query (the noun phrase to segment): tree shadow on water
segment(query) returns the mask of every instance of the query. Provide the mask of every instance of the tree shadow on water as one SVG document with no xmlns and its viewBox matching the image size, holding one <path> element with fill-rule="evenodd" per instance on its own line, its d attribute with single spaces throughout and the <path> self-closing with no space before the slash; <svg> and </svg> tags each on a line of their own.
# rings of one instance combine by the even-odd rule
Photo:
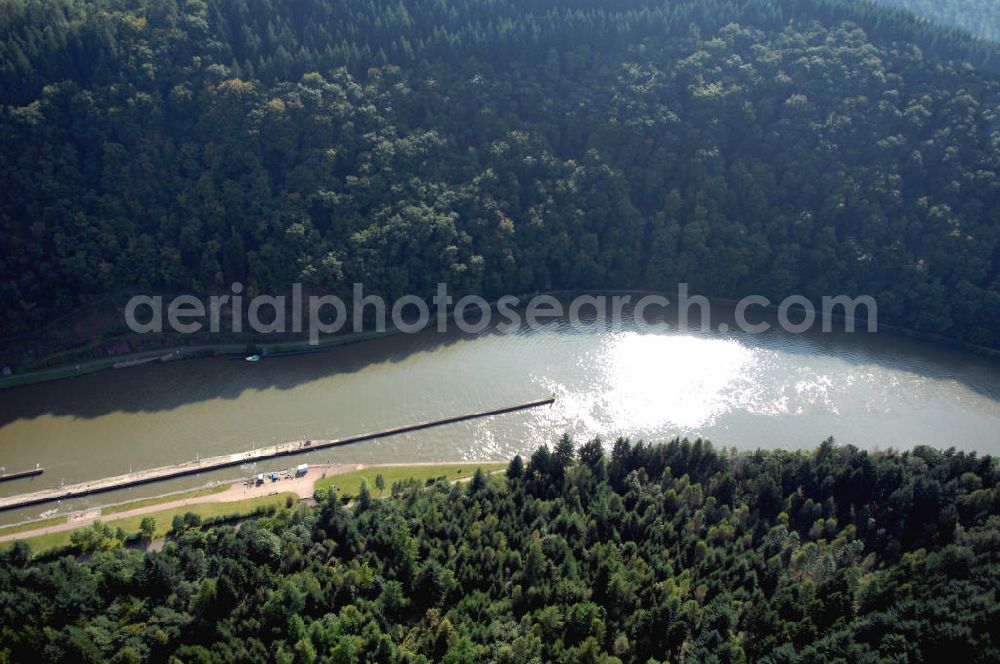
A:
<svg viewBox="0 0 1000 664">
<path fill-rule="evenodd" d="M 45 415 L 95 418 L 117 412 L 134 413 L 167 411 L 190 404 L 217 399 L 236 400 L 249 391 L 288 390 L 335 375 L 354 374 L 382 364 L 402 364 L 456 345 L 503 334 L 492 327 L 477 335 L 463 333 L 452 326 L 448 333 L 427 329 L 415 334 L 398 334 L 332 348 L 321 352 L 263 359 L 257 363 L 221 358 L 205 358 L 163 363 L 156 362 L 132 368 L 112 370 L 0 391 L 0 426 Z M 791 355 L 835 357 L 856 366 L 871 365 L 889 370 L 909 372 L 933 380 L 954 380 L 1000 404 L 1000 360 L 979 356 L 956 349 L 891 334 L 847 333 L 843 332 L 791 334 L 775 328 L 763 334 L 717 331 L 719 321 L 735 329 L 731 314 L 713 309 L 712 331 L 678 332 L 675 319 L 662 319 L 674 329 L 650 328 L 644 333 L 693 335 L 705 338 L 736 341 L 751 348 Z M 609 329 L 578 329 L 558 319 L 544 326 L 544 333 L 559 335 L 553 344 L 573 335 L 613 334 Z M 519 348 L 517 337 L 538 334 L 522 326 L 510 342 L 498 347 L 485 345 L 498 361 L 515 361 Z M 478 389 L 491 378 L 473 369 L 453 377 L 457 381 L 476 381 Z M 434 376 L 401 375 L 400 380 L 414 380 L 414 389 L 433 389 Z M 536 368 L 525 366 L 526 375 Z M 626 325 L 625 333 L 636 332 Z"/>
</svg>

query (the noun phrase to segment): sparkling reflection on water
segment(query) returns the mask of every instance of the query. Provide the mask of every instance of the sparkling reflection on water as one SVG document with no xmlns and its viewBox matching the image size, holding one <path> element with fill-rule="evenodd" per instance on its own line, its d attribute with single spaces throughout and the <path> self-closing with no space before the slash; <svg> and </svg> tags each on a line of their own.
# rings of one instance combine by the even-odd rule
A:
<svg viewBox="0 0 1000 664">
<path fill-rule="evenodd" d="M 430 332 L 391 337 L 306 356 L 265 360 L 257 364 L 220 360 L 198 360 L 107 372 L 0 393 L 0 464 L 12 470 L 43 464 L 49 470 L 39 480 L 0 485 L 2 495 L 102 476 L 285 440 L 341 436 L 555 395 L 554 407 L 465 423 L 311 455 L 305 460 L 365 463 L 508 458 L 569 432 L 578 438 L 626 436 L 663 441 L 675 436 L 706 437 L 722 447 L 810 449 L 829 436 L 867 448 L 910 447 L 920 443 L 996 454 L 1000 449 L 1000 362 L 924 343 L 882 335 L 690 333 L 667 328 L 575 331 L 562 321 L 538 331 L 523 330 L 513 336 L 488 333 L 475 337 Z M 244 471 L 238 469 L 60 506 L 63 511 L 99 502 L 134 497 L 239 477 Z"/>
</svg>

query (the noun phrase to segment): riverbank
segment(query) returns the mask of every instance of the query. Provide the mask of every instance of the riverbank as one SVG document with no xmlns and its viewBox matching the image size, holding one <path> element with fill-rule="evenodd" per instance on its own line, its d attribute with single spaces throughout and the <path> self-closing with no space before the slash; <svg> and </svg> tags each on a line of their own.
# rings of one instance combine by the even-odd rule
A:
<svg viewBox="0 0 1000 664">
<path fill-rule="evenodd" d="M 237 517 L 264 506 L 285 503 L 290 498 L 295 501 L 311 499 L 316 491 L 336 490 L 340 496 L 356 496 L 365 481 L 373 495 L 378 496 L 388 491 L 394 483 L 410 480 L 421 482 L 432 480 L 460 481 L 473 475 L 477 467 L 491 473 L 506 468 L 507 462 L 452 462 L 448 463 L 367 465 L 361 464 L 328 464 L 311 466 L 306 473 L 260 484 L 245 480 L 226 485 L 213 485 L 198 490 L 94 508 L 60 517 L 12 525 L 0 529 L 0 545 L 21 541 L 27 542 L 36 554 L 69 545 L 72 532 L 89 527 L 98 521 L 120 527 L 130 536 L 138 533 L 142 519 L 150 517 L 156 521 L 155 537 L 161 537 L 168 531 L 175 516 L 191 512 L 203 518 Z M 377 475 L 382 475 L 386 488 L 380 491 L 375 484 Z"/>
<path fill-rule="evenodd" d="M 307 339 L 260 343 L 257 335 L 237 335 L 241 341 L 233 341 L 233 333 L 222 333 L 226 340 L 219 343 L 176 346 L 166 346 L 150 350 L 110 355 L 94 359 L 61 363 L 54 366 L 0 377 L 0 390 L 84 375 L 108 369 L 118 370 L 151 363 L 224 356 L 241 356 L 253 353 L 265 357 L 324 351 L 347 345 L 400 334 L 400 330 L 390 325 L 385 331 L 352 332 L 323 339 L 313 344 Z M 1000 357 L 1000 349 L 981 346 L 947 337 L 882 323 L 878 323 L 878 331 L 995 358 Z M 617 295 L 637 297 L 652 295 L 672 296 L 658 291 L 638 290 L 623 291 L 605 290 L 588 291 L 552 291 L 518 296 L 522 303 L 533 297 L 547 295 L 565 300 L 585 294 L 604 297 Z M 724 298 L 708 298 L 713 305 L 734 309 L 738 301 Z M 778 313 L 778 305 L 754 308 L 773 315 Z M 55 353 L 42 362 L 64 355 L 71 355 L 76 351 L 70 349 Z M 843 314 L 833 313 L 831 319 L 845 322 L 850 318 Z M 859 330 L 865 327 L 868 321 L 854 318 Z M 423 329 L 431 328 L 438 322 L 432 317 Z M 449 313 L 449 320 L 454 320 L 454 311 Z M 130 336 L 118 340 L 126 343 Z M 490 305 L 495 311 L 497 306 L 495 302 Z"/>
<path fill-rule="evenodd" d="M 0 390 L 84 375 L 109 369 L 120 370 L 156 362 L 165 362 L 225 356 L 242 356 L 252 347 L 257 354 L 268 355 L 301 352 L 321 352 L 341 346 L 365 341 L 399 333 L 396 329 L 381 331 L 354 333 L 322 340 L 317 344 L 312 344 L 307 340 L 266 344 L 236 343 L 207 344 L 158 349 L 110 356 L 0 377 Z"/>
</svg>

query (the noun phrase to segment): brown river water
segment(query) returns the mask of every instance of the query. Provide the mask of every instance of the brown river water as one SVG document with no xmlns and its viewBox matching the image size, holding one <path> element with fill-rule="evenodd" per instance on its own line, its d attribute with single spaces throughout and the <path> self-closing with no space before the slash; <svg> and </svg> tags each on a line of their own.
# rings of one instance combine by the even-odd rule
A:
<svg viewBox="0 0 1000 664">
<path fill-rule="evenodd" d="M 665 441 L 675 436 L 704 437 L 721 447 L 811 449 L 828 437 L 868 449 L 909 448 L 919 444 L 1000 453 L 1000 361 L 890 334 L 691 333 L 673 329 L 639 330 L 635 328 L 575 330 L 562 320 L 536 331 L 473 334 L 425 332 L 391 336 L 311 354 L 249 362 L 216 358 L 154 364 L 0 391 L 0 465 L 12 472 L 42 465 L 46 473 L 34 479 L 0 483 L 0 496 L 25 492 L 284 441 L 343 436 L 476 411 L 554 395 L 555 405 L 281 460 L 255 468 L 239 468 L 50 505 L 0 513 L 0 524 L 233 479 L 302 462 L 380 463 L 507 459 L 570 432 L 580 441 L 595 436 Z"/>
</svg>

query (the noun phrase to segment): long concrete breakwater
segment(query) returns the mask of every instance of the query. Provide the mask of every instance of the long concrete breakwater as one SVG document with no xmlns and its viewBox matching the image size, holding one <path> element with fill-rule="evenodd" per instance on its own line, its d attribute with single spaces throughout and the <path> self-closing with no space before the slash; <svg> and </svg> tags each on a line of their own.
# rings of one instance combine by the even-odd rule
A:
<svg viewBox="0 0 1000 664">
<path fill-rule="evenodd" d="M 202 473 L 271 459 L 368 441 L 470 420 L 511 413 L 551 405 L 556 400 L 551 397 L 489 410 L 416 423 L 337 439 L 296 441 L 235 453 L 199 459 L 76 484 L 0 498 L 0 512 L 55 501 L 79 497 Z"/>
</svg>

